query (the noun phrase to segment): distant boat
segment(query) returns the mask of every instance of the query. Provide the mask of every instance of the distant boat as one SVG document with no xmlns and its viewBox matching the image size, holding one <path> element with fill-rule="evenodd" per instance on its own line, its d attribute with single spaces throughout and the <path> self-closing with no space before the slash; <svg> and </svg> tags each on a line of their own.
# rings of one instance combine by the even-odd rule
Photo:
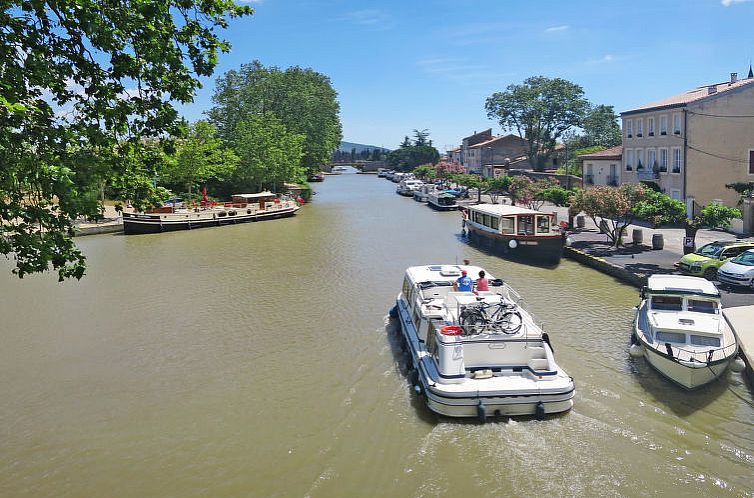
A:
<svg viewBox="0 0 754 498">
<path fill-rule="evenodd" d="M 281 198 L 270 192 L 263 192 L 255 194 L 236 194 L 232 196 L 232 201 L 218 205 L 213 205 L 189 209 L 184 208 L 178 209 L 172 206 L 164 206 L 147 213 L 123 213 L 124 234 L 133 234 L 158 233 L 164 232 L 257 221 L 293 216 L 300 208 L 298 201 L 291 199 Z"/>
<path fill-rule="evenodd" d="M 326 179 L 324 174 L 320 172 L 320 173 L 313 174 L 309 176 L 307 180 L 310 182 L 322 182 Z"/>
<path fill-rule="evenodd" d="M 464 224 L 468 232 L 470 240 L 475 243 L 488 246 L 494 251 L 510 257 L 528 259 L 556 265 L 561 259 L 565 238 L 560 228 L 555 223 L 555 215 L 517 206 L 490 204 L 470 205 L 464 213 Z"/>
<path fill-rule="evenodd" d="M 436 191 L 428 192 L 427 199 L 428 206 L 436 210 L 441 211 L 456 210 L 460 207 L 457 201 L 457 197 L 452 193 L 440 190 L 434 190 Z"/>
</svg>

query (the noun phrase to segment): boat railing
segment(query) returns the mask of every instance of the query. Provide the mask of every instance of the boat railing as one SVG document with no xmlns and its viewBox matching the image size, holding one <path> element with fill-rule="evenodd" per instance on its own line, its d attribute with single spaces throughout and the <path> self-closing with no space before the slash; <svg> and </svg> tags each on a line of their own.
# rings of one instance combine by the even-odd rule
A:
<svg viewBox="0 0 754 498">
<path fill-rule="evenodd" d="M 702 363 L 709 363 L 726 358 L 734 354 L 737 350 L 737 345 L 735 342 L 726 346 L 702 351 L 696 350 L 692 350 L 679 346 L 673 344 L 669 342 L 659 343 L 664 345 L 666 354 L 673 359 L 679 361 L 684 361 Z"/>
</svg>

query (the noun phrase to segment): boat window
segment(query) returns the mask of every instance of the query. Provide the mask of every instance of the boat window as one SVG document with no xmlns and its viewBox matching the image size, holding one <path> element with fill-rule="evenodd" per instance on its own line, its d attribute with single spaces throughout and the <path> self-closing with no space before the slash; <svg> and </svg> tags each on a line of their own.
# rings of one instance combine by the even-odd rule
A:
<svg viewBox="0 0 754 498">
<path fill-rule="evenodd" d="M 514 234 L 514 217 L 502 217 L 501 220 L 501 234 Z"/>
<path fill-rule="evenodd" d="M 529 215 L 527 216 L 518 216 L 518 235 L 534 235 L 534 216 Z"/>
<path fill-rule="evenodd" d="M 692 345 L 703 346 L 720 347 L 720 338 L 716 337 L 703 336 L 697 335 L 690 335 L 690 342 Z"/>
<path fill-rule="evenodd" d="M 491 228 L 495 230 L 498 230 L 499 228 L 499 222 L 500 222 L 499 218 L 493 216 L 491 219 Z"/>
<path fill-rule="evenodd" d="M 537 233 L 549 233 L 550 229 L 550 225 L 549 216 L 537 216 Z"/>
<path fill-rule="evenodd" d="M 663 331 L 658 331 L 656 335 L 657 341 L 662 343 L 669 342 L 685 344 L 686 340 L 686 335 L 682 333 L 671 332 Z"/>
<path fill-rule="evenodd" d="M 491 225 L 491 218 L 489 214 L 484 214 L 482 224 L 487 227 L 490 227 Z"/>
<path fill-rule="evenodd" d="M 403 289 L 402 290 L 403 294 L 406 299 L 408 299 L 409 292 L 411 288 L 411 283 L 407 275 L 404 279 Z"/>
<path fill-rule="evenodd" d="M 688 311 L 715 314 L 717 311 L 716 303 L 713 301 L 701 300 L 689 299 L 687 306 Z"/>
<path fill-rule="evenodd" d="M 659 310 L 682 311 L 682 298 L 677 296 L 664 296 L 656 295 L 652 297 L 652 309 Z"/>
</svg>

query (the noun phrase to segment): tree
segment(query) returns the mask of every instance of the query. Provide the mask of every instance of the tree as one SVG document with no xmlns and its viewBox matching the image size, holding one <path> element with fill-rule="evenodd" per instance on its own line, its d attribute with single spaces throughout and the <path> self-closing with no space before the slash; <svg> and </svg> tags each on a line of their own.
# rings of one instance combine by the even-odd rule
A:
<svg viewBox="0 0 754 498">
<path fill-rule="evenodd" d="M 261 115 L 251 115 L 237 125 L 236 132 L 238 139 L 235 149 L 240 159 L 232 178 L 232 183 L 235 189 L 246 189 L 258 191 L 268 188 L 276 192 L 283 182 L 290 181 L 304 183 L 307 174 L 301 164 L 305 139 L 303 135 L 289 132 L 280 120 L 272 113 Z"/>
<path fill-rule="evenodd" d="M 414 175 L 419 178 L 424 179 L 432 179 L 437 176 L 436 169 L 430 164 L 424 164 L 426 165 L 421 165 L 414 169 Z"/>
<path fill-rule="evenodd" d="M 171 102 L 190 103 L 200 83 L 199 78 L 210 75 L 218 61 L 218 53 L 229 51 L 229 44 L 218 37 L 217 30 L 228 27 L 228 19 L 250 14 L 252 10 L 228 0 L 167 0 L 163 2 L 104 2 L 92 0 L 61 0 L 54 2 L 7 0 L 0 15 L 0 74 L 0 165 L 0 252 L 15 259 L 14 273 L 21 277 L 29 273 L 55 269 L 60 280 L 71 277 L 81 278 L 85 271 L 85 258 L 72 241 L 74 222 L 80 216 L 95 216 L 101 206 L 88 193 L 102 190 L 103 182 L 113 177 L 136 174 L 130 160 L 142 145 L 141 136 L 157 136 L 174 128 L 177 114 Z M 82 158 L 95 158 L 103 169 L 96 175 L 80 175 Z"/>
<path fill-rule="evenodd" d="M 634 212 L 637 217 L 650 221 L 655 227 L 665 224 L 672 224 L 679 223 L 685 220 L 686 211 L 684 203 L 679 200 L 675 200 L 663 193 L 646 188 L 644 195 L 636 204 L 634 208 Z"/>
<path fill-rule="evenodd" d="M 414 140 L 413 145 L 416 146 L 431 145 L 428 139 L 429 135 L 428 129 L 421 130 L 414 129 L 413 131 L 415 139 Z"/>
<path fill-rule="evenodd" d="M 538 76 L 528 78 L 520 85 L 514 84 L 508 86 L 505 92 L 497 92 L 487 98 L 485 105 L 488 117 L 497 120 L 504 129 L 516 131 L 520 137 L 527 140 L 529 157 L 536 170 L 542 170 L 547 160 L 553 153 L 557 140 L 570 129 L 581 125 L 589 109 L 589 102 L 583 97 L 584 91 L 580 86 L 559 78 L 552 79 Z"/>
<path fill-rule="evenodd" d="M 513 177 L 507 176 L 497 176 L 493 177 L 485 178 L 484 192 L 489 195 L 493 204 L 496 204 L 500 195 L 509 190 Z"/>
<path fill-rule="evenodd" d="M 295 66 L 282 70 L 276 67 L 265 67 L 258 60 L 242 65 L 240 69 L 228 71 L 217 80 L 215 92 L 212 99 L 215 106 L 208 113 L 212 122 L 217 125 L 221 136 L 234 145 L 238 143 L 237 125 L 252 115 L 273 114 L 289 132 L 304 135 L 302 164 L 307 174 L 318 173 L 341 142 L 342 132 L 337 95 L 328 77 L 311 69 Z M 352 150 L 352 161 L 358 157 Z"/>
<path fill-rule="evenodd" d="M 427 145 L 414 146 L 412 145 L 408 147 L 403 147 L 390 152 L 387 158 L 388 164 L 394 169 L 405 171 L 411 171 L 416 167 L 423 164 L 437 164 L 440 156 L 438 150 L 431 146 Z"/>
<path fill-rule="evenodd" d="M 577 155 L 579 149 L 589 149 L 594 148 L 593 151 L 601 150 L 622 144 L 622 133 L 618 121 L 618 116 L 616 115 L 612 106 L 604 105 L 598 105 L 589 108 L 585 116 L 581 125 L 581 133 L 572 133 L 564 140 L 568 145 L 569 149 L 574 150 L 574 155 Z M 583 154 L 590 152 L 581 152 Z"/>
<path fill-rule="evenodd" d="M 619 187 L 597 186 L 584 190 L 578 189 L 572 197 L 570 211 L 577 213 L 582 211 L 591 218 L 594 222 L 606 235 L 613 246 L 617 247 L 622 244 L 622 237 L 626 227 L 633 222 L 636 215 L 634 209 L 638 202 L 644 198 L 646 190 L 642 185 L 632 184 L 624 184 Z M 601 219 L 598 224 L 597 218 Z"/>
<path fill-rule="evenodd" d="M 177 140 L 175 155 L 169 163 L 164 172 L 166 181 L 178 183 L 184 187 L 188 193 L 188 202 L 192 200 L 191 194 L 194 187 L 211 179 L 228 174 L 234 170 L 239 160 L 238 156 L 231 150 L 225 147 L 222 139 L 216 136 L 216 127 L 205 121 L 200 120 L 188 127 L 186 137 Z"/>
<path fill-rule="evenodd" d="M 696 250 L 695 240 L 696 234 L 699 229 L 704 227 L 713 228 L 726 228 L 730 226 L 730 220 L 741 217 L 741 211 L 715 202 L 713 202 L 704 206 L 699 214 L 690 219 L 685 219 L 684 226 L 687 238 L 691 238 L 691 245 L 684 244 L 684 255 Z"/>
</svg>

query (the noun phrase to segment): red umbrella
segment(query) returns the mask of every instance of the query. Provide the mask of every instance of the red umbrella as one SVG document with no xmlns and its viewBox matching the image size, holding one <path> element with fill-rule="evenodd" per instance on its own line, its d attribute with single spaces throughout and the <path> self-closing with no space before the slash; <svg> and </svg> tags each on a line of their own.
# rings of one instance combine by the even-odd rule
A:
<svg viewBox="0 0 754 498">
<path fill-rule="evenodd" d="M 207 192 L 206 186 L 203 187 L 202 196 L 202 201 L 201 201 L 203 205 L 208 203 Z"/>
</svg>

